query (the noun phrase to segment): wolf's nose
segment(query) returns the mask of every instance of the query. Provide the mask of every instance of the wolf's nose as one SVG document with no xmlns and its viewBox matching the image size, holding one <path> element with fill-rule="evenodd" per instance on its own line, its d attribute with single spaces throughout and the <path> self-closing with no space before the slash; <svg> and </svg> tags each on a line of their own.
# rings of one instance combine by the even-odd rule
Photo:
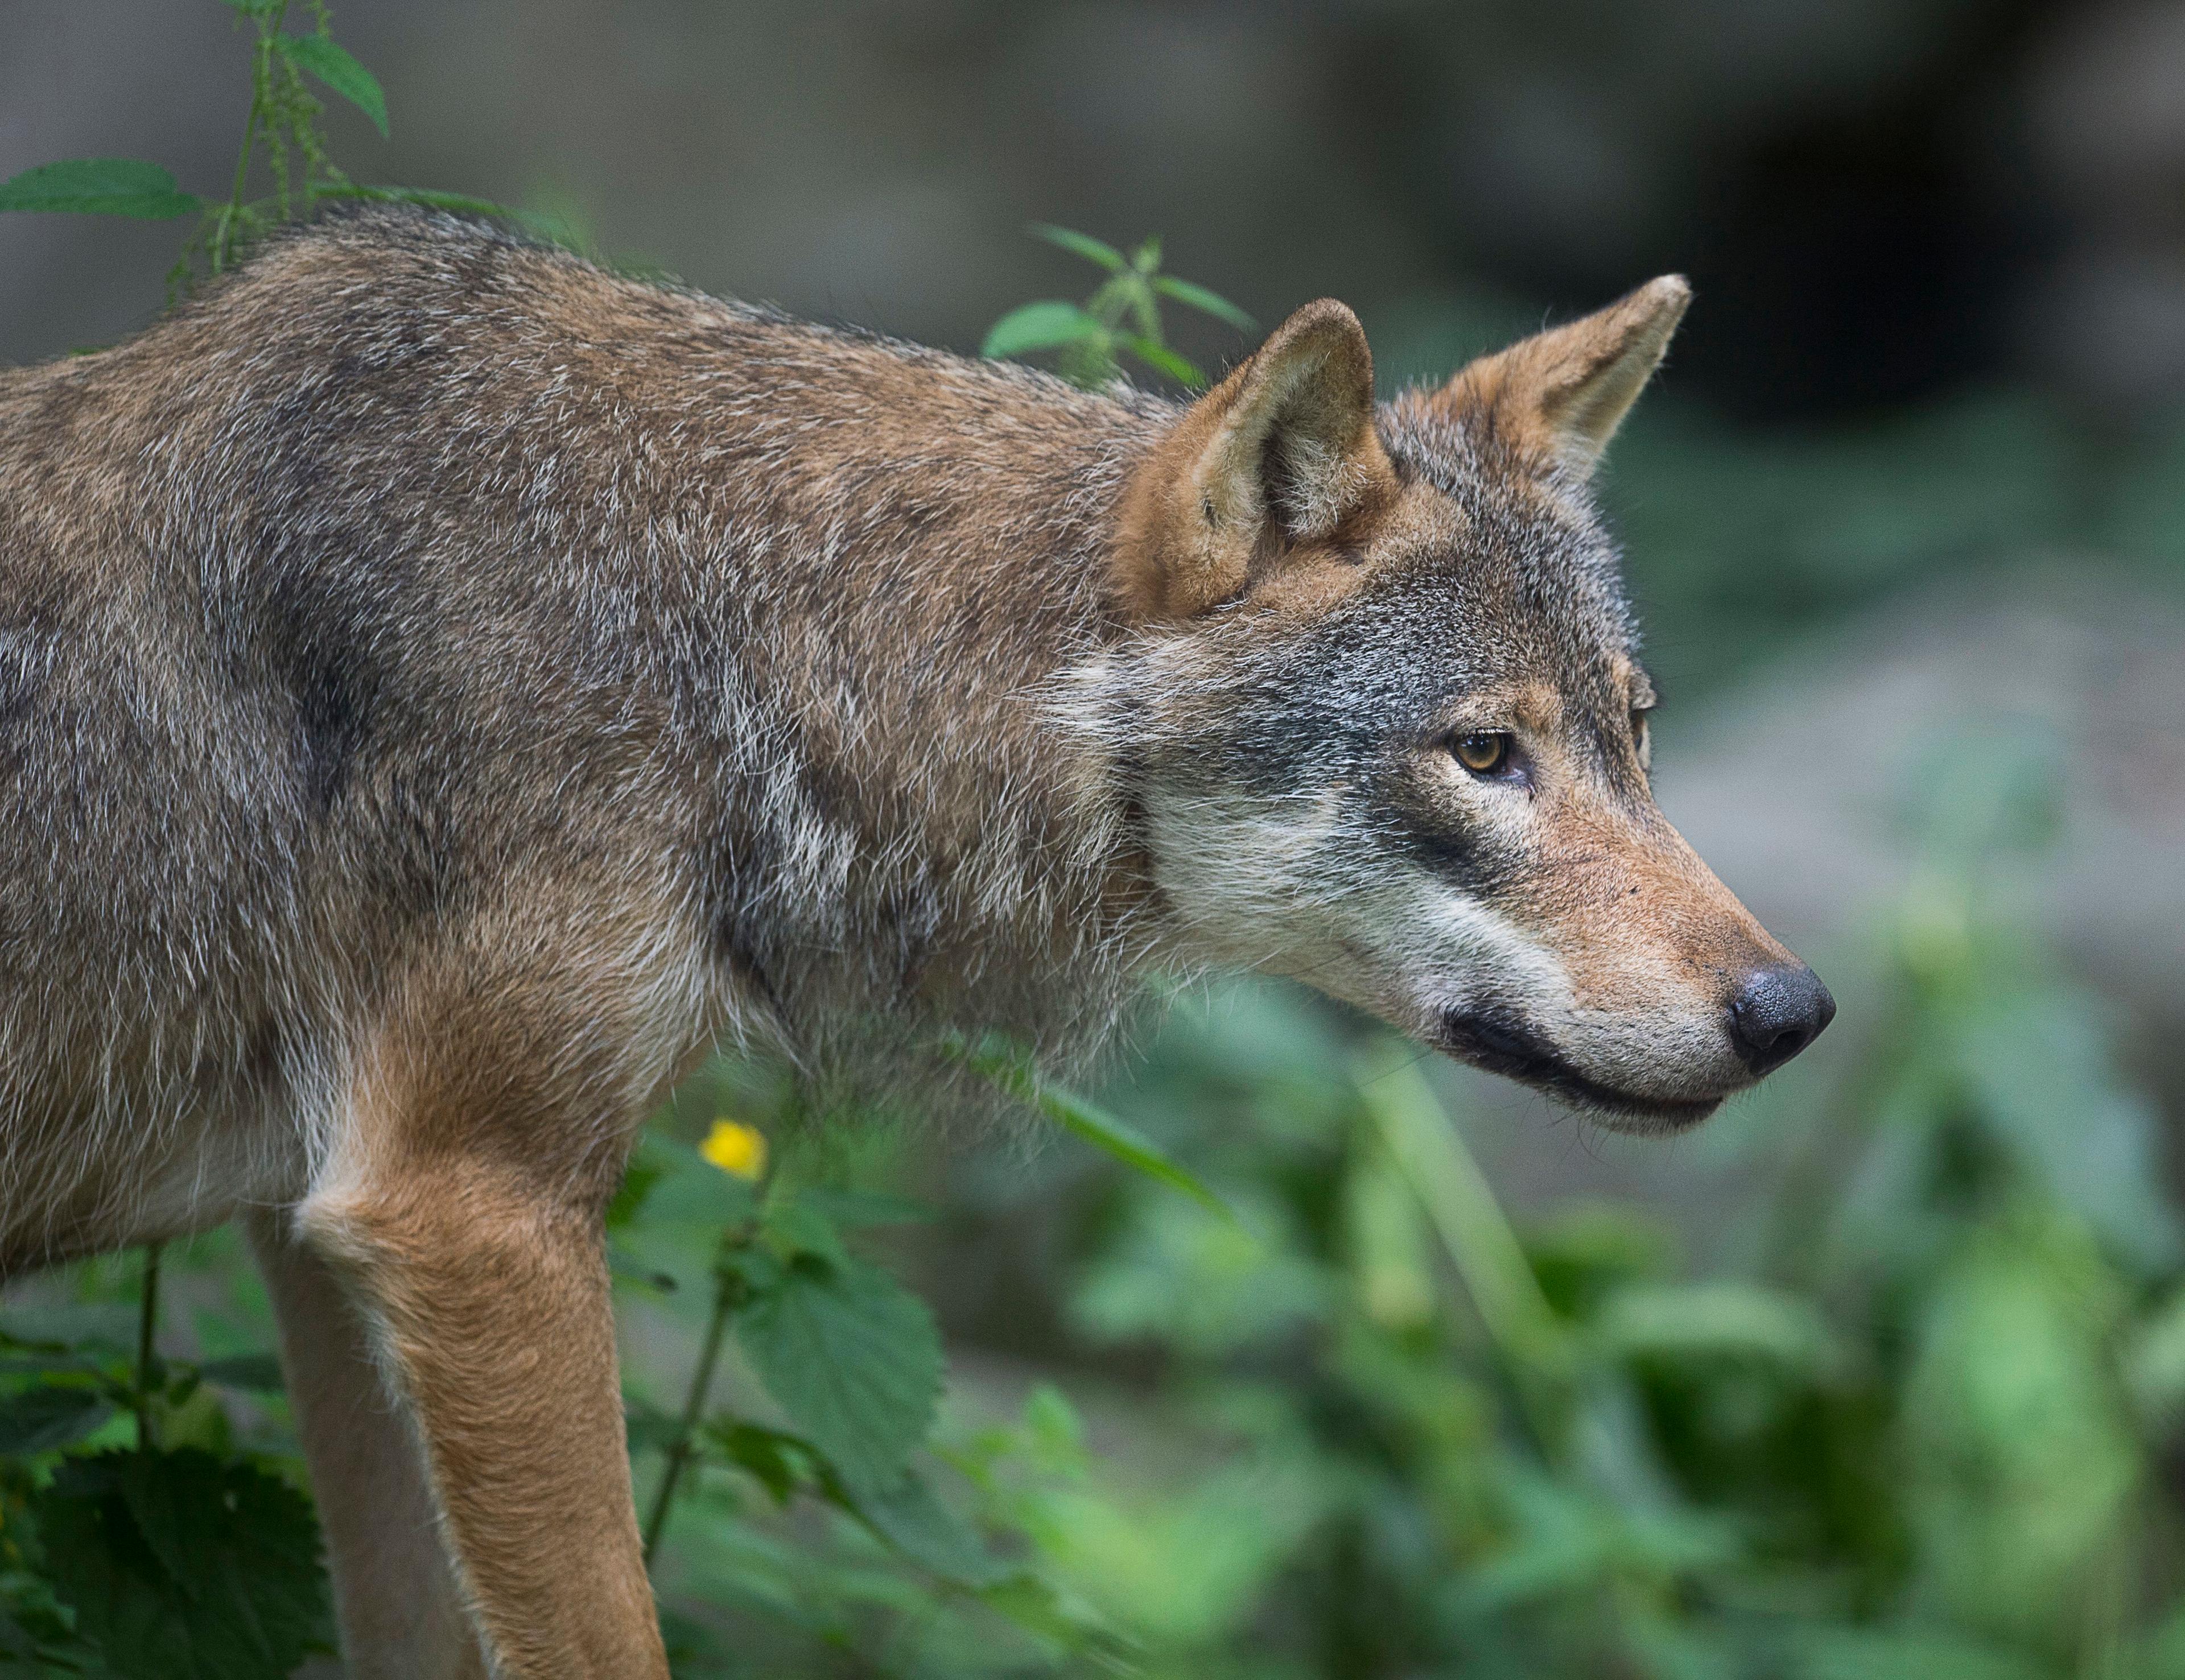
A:
<svg viewBox="0 0 2185 1680">
<path fill-rule="evenodd" d="M 1755 1075 L 1764 1075 L 1797 1055 L 1826 1028 L 1836 1011 L 1833 997 L 1813 971 L 1800 963 L 1756 969 L 1746 976 L 1730 1002 L 1731 1035 L 1741 1059 Z"/>
</svg>

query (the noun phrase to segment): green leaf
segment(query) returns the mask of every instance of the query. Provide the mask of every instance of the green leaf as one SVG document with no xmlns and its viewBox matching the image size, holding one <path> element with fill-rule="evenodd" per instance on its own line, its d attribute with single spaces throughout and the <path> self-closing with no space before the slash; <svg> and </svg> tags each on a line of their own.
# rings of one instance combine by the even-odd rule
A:
<svg viewBox="0 0 2185 1680">
<path fill-rule="evenodd" d="M 34 167 L 0 185 L 0 210 L 105 214 L 153 220 L 170 219 L 192 213 L 202 208 L 197 197 L 180 192 L 172 174 L 158 165 L 135 159 L 98 159 L 62 161 Z"/>
<path fill-rule="evenodd" d="M 281 33 L 274 37 L 275 45 L 288 60 L 363 110 L 384 138 L 389 133 L 384 92 L 372 74 L 327 34 L 291 35 Z"/>
<path fill-rule="evenodd" d="M 786 1504 L 800 1487 L 819 1473 L 817 1450 L 800 1437 L 737 1419 L 724 1418 L 707 1425 L 706 1434 L 713 1448 L 729 1462 L 746 1471 L 761 1482 L 778 1506 Z"/>
<path fill-rule="evenodd" d="M 1113 272 L 1123 272 L 1129 265 L 1123 255 L 1112 246 L 1084 233 L 1049 224 L 1032 224 L 1028 231 L 1033 235 Z"/>
<path fill-rule="evenodd" d="M 640 1205 L 629 1210 L 629 1218 L 617 1227 L 634 1237 L 640 1231 L 673 1229 L 707 1234 L 749 1220 L 758 1209 L 757 1197 L 750 1181 L 724 1172 L 707 1163 L 689 1145 L 657 1130 L 646 1133 L 624 1186 L 643 1178 L 644 1190 Z"/>
<path fill-rule="evenodd" d="M 1175 1161 L 1150 1138 L 1105 1110 L 1065 1089 L 1037 1080 L 1029 1099 L 1039 1110 L 1074 1135 L 1142 1174 L 1180 1191 L 1213 1212 L 1234 1219 L 1228 1204 L 1199 1178 Z"/>
<path fill-rule="evenodd" d="M 206 1381 L 245 1392 L 273 1394 L 284 1393 L 285 1381 L 278 1359 L 271 1353 L 262 1353 L 232 1356 L 212 1360 L 199 1367 L 198 1375 Z"/>
<path fill-rule="evenodd" d="M 1151 282 L 1155 291 L 1176 301 L 1210 315 L 1241 331 L 1255 331 L 1258 324 L 1251 315 L 1211 290 L 1165 274 L 1154 277 Z"/>
<path fill-rule="evenodd" d="M 761 1216 L 759 1238 L 784 1265 L 806 1257 L 832 1270 L 848 1265 L 850 1258 L 834 1225 L 814 1201 L 779 1180 L 765 1200 Z"/>
<path fill-rule="evenodd" d="M 981 354 L 996 358 L 1011 356 L 1105 338 L 1106 329 L 1078 304 L 1056 299 L 1028 303 L 1003 317 L 989 332 L 981 347 Z"/>
<path fill-rule="evenodd" d="M 1075 1653 L 1085 1658 L 1092 1671 L 1121 1677 L 1143 1674 L 1143 1652 L 1137 1645 L 1077 1596 L 1062 1594 L 1052 1583 L 1030 1573 L 1020 1572 L 979 1592 L 979 1598 L 990 1608 L 1031 1636 L 1055 1657 Z"/>
<path fill-rule="evenodd" d="M 880 1192 L 830 1186 L 807 1186 L 798 1191 L 799 1197 L 837 1226 L 857 1228 L 930 1222 L 936 1217 L 937 1210 L 925 1203 Z"/>
<path fill-rule="evenodd" d="M 62 1600 L 75 1611 L 77 1631 L 96 1641 L 111 1667 L 131 1680 L 282 1680 L 307 1655 L 331 1648 L 331 1626 L 316 1527 L 308 1499 L 285 1482 L 248 1464 L 224 1465 L 207 1453 L 190 1448 L 171 1453 L 119 1453 L 65 1461 L 33 1504 L 51 1572 Z"/>
<path fill-rule="evenodd" d="M 1811 1628 L 1792 1627 L 1786 1642 L 1791 1662 L 1786 1672 L 1796 1680 L 2037 1680 L 2049 1671 L 2017 1652 L 1976 1643 L 1968 1633 L 1943 1626 L 1866 1628 L 1823 1625 Z"/>
<path fill-rule="evenodd" d="M 1837 1361 L 1837 1352 L 1828 1325 L 1811 1302 L 1763 1286 L 1726 1280 L 1685 1284 L 1635 1284 L 1621 1288 L 1605 1303 L 1595 1329 L 1605 1351 L 1626 1357 L 1725 1358 L 1759 1362 L 1798 1376 L 1819 1376 Z"/>
<path fill-rule="evenodd" d="M 796 1430 L 811 1439 L 854 1492 L 888 1487 L 897 1479 L 931 1426 L 941 1382 L 942 1356 L 937 1331 L 928 1307 L 880 1269 L 852 1257 L 837 1267 L 803 1256 L 787 1267 L 742 1310 L 737 1320 L 739 1338 L 757 1373 Z"/>
<path fill-rule="evenodd" d="M 2159 1275 L 2177 1264 L 2185 1241 L 2176 1206 L 2165 1192 L 2160 1166 L 2162 1126 L 2153 1104 L 2119 1082 L 2099 1013 L 2084 996 L 2059 986 L 1980 1002 L 1951 1035 L 1956 1064 L 1992 1131 L 2056 1197 L 2087 1221 L 2117 1253 L 2145 1275 Z"/>
<path fill-rule="evenodd" d="M 1142 336 L 1128 335 L 1118 338 L 1119 345 L 1159 371 L 1188 386 L 1198 388 L 1208 382 L 1202 371 L 1183 356 L 1163 345 Z"/>
<path fill-rule="evenodd" d="M 628 1163 L 623 1180 L 610 1203 L 605 1220 L 609 1231 L 618 1231 L 631 1223 L 639 1215 L 650 1192 L 668 1170 L 666 1164 L 639 1153 Z"/>
<path fill-rule="evenodd" d="M 877 1534 L 914 1562 L 954 1585 L 975 1590 L 989 1588 L 1022 1572 L 1020 1567 L 995 1554 L 968 1523 L 942 1503 L 915 1471 L 908 1470 L 886 1487 L 849 1494 L 848 1508 Z"/>
<path fill-rule="evenodd" d="M 714 1452 L 758 1479 L 778 1505 L 786 1505 L 798 1490 L 809 1485 L 908 1558 L 954 1585 L 976 1589 L 990 1587 L 1020 1572 L 1019 1567 L 994 1555 L 972 1528 L 940 1500 L 914 1470 L 905 1467 L 890 1482 L 876 1487 L 855 1487 L 813 1443 L 795 1434 L 727 1416 L 709 1423 L 705 1434 Z"/>
<path fill-rule="evenodd" d="M 1410 1180 L 1491 1335 L 1523 1379 L 1534 1383 L 1560 1383 L 1568 1372 L 1573 1349 L 1487 1178 L 1413 1058 L 1384 1070 L 1361 1065 L 1357 1091 L 1403 1175 Z"/>
<path fill-rule="evenodd" d="M 110 1402 L 97 1389 L 49 1384 L 26 1389 L 0 1399 L 0 1454 L 27 1455 L 70 1444 L 94 1431 L 112 1411 Z"/>
<path fill-rule="evenodd" d="M 945 1042 L 942 1053 L 962 1060 L 970 1069 L 1031 1106 L 1078 1137 L 1148 1176 L 1180 1190 L 1210 1210 L 1233 1219 L 1233 1210 L 1201 1180 L 1173 1160 L 1152 1140 L 1093 1103 L 1040 1077 L 1025 1052 L 991 1035 L 974 1047 L 958 1036 Z"/>
</svg>

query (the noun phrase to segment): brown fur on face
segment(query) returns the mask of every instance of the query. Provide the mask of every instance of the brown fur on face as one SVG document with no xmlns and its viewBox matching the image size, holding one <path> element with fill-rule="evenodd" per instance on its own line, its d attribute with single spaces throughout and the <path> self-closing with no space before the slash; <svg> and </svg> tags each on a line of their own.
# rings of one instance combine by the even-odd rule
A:
<svg viewBox="0 0 2185 1680">
<path fill-rule="evenodd" d="M 1003 1031 L 1066 1069 L 1095 1055 L 1150 968 L 1225 962 L 1288 971 L 1466 1054 L 1502 1009 L 1593 1081 L 1556 1089 L 1668 1101 L 1721 1027 L 1701 988 L 1660 985 L 1663 971 L 1711 972 L 1750 924 L 1661 829 L 1629 758 L 1630 624 L 1582 474 L 1658 355 L 1684 294 L 1668 282 L 1395 405 L 1375 406 L 1365 336 L 1340 304 L 1310 304 L 1188 410 L 640 283 L 447 215 L 370 210 L 288 237 L 130 343 L 0 380 L 0 1269 L 184 1233 L 248 1212 L 257 1225 L 334 1548 L 349 1660 L 360 1675 L 656 1676 L 663 1671 L 630 1511 L 599 1217 L 648 1104 L 715 1035 L 793 1061 L 817 1096 L 975 1110 L 981 1095 L 936 1047 L 949 1032 Z M 1449 721 L 1535 692 L 1536 799 L 1450 779 Z M 400 1535 L 439 1552 L 405 1567 Z"/>
<path fill-rule="evenodd" d="M 1690 290 L 1672 276 L 1592 315 L 1472 363 L 1440 388 L 1409 393 L 1375 413 L 1369 483 L 1347 517 L 1339 560 L 1262 511 L 1253 564 L 1221 573 L 1230 589 L 1178 627 L 1158 622 L 1141 649 L 1132 750 L 1146 761 L 1155 870 L 1196 938 L 1232 961 L 1287 972 L 1373 1011 L 1424 1039 L 1642 1125 L 1690 1121 L 1749 1079 L 1752 1052 L 1733 1029 L 1750 979 L 1764 969 L 1804 975 L 1662 820 L 1648 792 L 1635 714 L 1652 703 L 1609 545 L 1593 516 L 1585 477 L 1662 354 Z M 1123 570 L 1206 576 L 1188 510 L 1236 382 L 1208 398 L 1143 468 L 1128 506 L 1165 511 L 1165 524 L 1125 521 Z M 1510 740 L 1514 773 L 1492 787 L 1457 764 L 1450 744 L 1470 731 Z M 1358 388 L 1345 370 L 1319 408 L 1343 411 Z"/>
</svg>

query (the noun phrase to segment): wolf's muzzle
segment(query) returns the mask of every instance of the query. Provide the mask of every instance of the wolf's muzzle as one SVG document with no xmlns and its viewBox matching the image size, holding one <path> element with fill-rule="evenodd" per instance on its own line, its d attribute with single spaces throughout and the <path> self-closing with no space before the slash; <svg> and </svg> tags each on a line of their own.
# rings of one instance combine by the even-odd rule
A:
<svg viewBox="0 0 2185 1680">
<path fill-rule="evenodd" d="M 1441 1016 L 1436 1042 L 1440 1049 L 1488 1072 L 1500 1074 L 1556 1096 L 1582 1108 L 1644 1123 L 1646 1127 L 1679 1129 L 1704 1118 L 1720 1103 L 1719 1094 L 1690 1101 L 1640 1096 L 1607 1086 L 1584 1074 L 1530 1024 L 1503 1011 L 1451 1009 Z"/>
</svg>

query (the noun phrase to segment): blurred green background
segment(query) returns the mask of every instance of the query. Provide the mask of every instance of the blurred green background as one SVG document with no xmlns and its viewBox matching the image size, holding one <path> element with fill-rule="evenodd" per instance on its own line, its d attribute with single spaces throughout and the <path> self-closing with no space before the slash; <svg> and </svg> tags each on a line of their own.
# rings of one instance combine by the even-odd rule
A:
<svg viewBox="0 0 2185 1680">
<path fill-rule="evenodd" d="M 697 1470 L 657 1571 L 685 1676 L 1864 1677 L 2185 1676 L 2185 8 L 2098 0 L 1478 0 L 1478 3 L 705 3 L 687 0 L 352 0 L 337 25 L 388 88 L 391 142 L 344 107 L 327 118 L 353 174 L 522 203 L 704 287 L 969 350 L 1015 304 L 1087 290 L 1081 267 L 1022 230 L 1050 220 L 1124 243 L 1158 232 L 1172 266 L 1271 321 L 1327 293 L 1360 310 L 1390 389 L 1676 269 L 1699 296 L 1667 369 L 1612 455 L 1603 484 L 1668 700 L 1656 735 L 1662 803 L 1733 887 L 1831 981 L 1842 1013 L 1818 1049 L 1688 1138 L 1623 1140 L 1418 1052 L 1301 993 L 1242 984 L 1178 996 L 1100 1098 L 1208 1181 L 1233 1219 L 1035 1130 L 979 1147 L 885 1130 L 819 1152 L 795 1144 L 772 1086 L 717 1071 L 659 1129 L 692 1140 L 722 1112 L 768 1131 L 805 1180 L 857 1189 L 852 1247 L 910 1282 L 938 1315 L 950 1374 L 928 1460 L 947 1510 L 1042 1583 L 1031 1605 L 936 1542 L 884 1536 L 808 1497 L 778 1507 L 750 1437 Z M 0 178 L 57 156 L 150 155 L 208 193 L 232 170 L 243 72 L 225 13 L 172 0 L 0 0 Z M 87 217 L 0 218 L 0 364 L 114 339 L 155 312 L 172 231 Z M 633 1224 L 625 1348 L 640 1420 L 677 1410 L 705 1322 L 705 1235 Z M 169 1352 L 214 1359 L 269 1346 L 263 1303 L 229 1237 L 170 1257 Z M 198 1390 L 168 1420 L 174 1437 L 284 1454 L 282 1404 Z M 133 1265 L 114 1260 L 16 1287 L 9 1318 L 132 1298 Z M 719 1395 L 735 1416 L 801 1426 L 733 1348 Z M 1250 347 L 1216 321 L 1176 316 L 1179 348 L 1217 367 Z"/>
</svg>

